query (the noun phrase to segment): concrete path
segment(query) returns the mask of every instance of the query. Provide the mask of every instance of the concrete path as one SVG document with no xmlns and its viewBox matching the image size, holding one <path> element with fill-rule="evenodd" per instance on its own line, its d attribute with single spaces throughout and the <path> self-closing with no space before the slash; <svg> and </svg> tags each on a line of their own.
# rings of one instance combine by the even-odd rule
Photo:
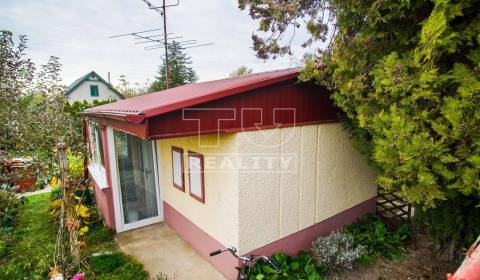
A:
<svg viewBox="0 0 480 280">
<path fill-rule="evenodd" d="M 153 225 L 117 234 L 116 240 L 123 252 L 132 256 L 144 265 L 146 269 L 152 277 L 162 273 L 176 280 L 189 280 L 193 279 L 218 280 L 223 280 L 227 279 L 209 263 L 199 255 L 167 225 L 163 223 L 159 223 Z"/>
<path fill-rule="evenodd" d="M 46 186 L 46 187 L 40 190 L 28 192 L 27 192 L 16 194 L 20 197 L 26 197 L 39 194 L 47 193 L 52 191 L 53 189 L 54 188 L 49 185 Z"/>
</svg>

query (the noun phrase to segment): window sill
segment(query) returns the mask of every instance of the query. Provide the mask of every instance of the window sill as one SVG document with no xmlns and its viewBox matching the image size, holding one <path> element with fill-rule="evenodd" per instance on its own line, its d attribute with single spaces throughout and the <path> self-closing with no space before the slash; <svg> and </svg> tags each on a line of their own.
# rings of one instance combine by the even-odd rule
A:
<svg viewBox="0 0 480 280">
<path fill-rule="evenodd" d="M 89 173 L 90 173 L 97 186 L 101 189 L 109 188 L 108 183 L 107 185 L 106 173 L 105 168 L 99 165 L 94 165 L 92 164 L 88 166 Z"/>
</svg>

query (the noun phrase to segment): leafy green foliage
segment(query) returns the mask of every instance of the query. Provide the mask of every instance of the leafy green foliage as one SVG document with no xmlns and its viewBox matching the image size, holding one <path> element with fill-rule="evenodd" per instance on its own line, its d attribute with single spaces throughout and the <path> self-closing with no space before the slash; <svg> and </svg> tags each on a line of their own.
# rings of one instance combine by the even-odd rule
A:
<svg viewBox="0 0 480 280">
<path fill-rule="evenodd" d="M 111 230 L 105 227 L 96 225 L 98 226 L 93 225 L 91 230 L 87 233 L 85 237 L 85 241 L 88 245 L 93 244 L 97 244 L 107 242 L 113 242 L 114 232 Z"/>
<path fill-rule="evenodd" d="M 24 198 L 17 198 L 15 194 L 12 192 L 4 190 L 0 190 L 0 227 L 12 227 L 16 218 L 19 214 L 21 210 L 21 207 L 24 201 Z"/>
<path fill-rule="evenodd" d="M 84 168 L 84 164 L 83 155 L 80 153 L 75 154 L 71 152 L 67 152 L 67 163 L 68 167 L 67 168 L 69 176 L 76 179 L 80 179 L 83 178 Z"/>
<path fill-rule="evenodd" d="M 29 59 L 25 57 L 25 51 L 27 48 L 27 39 L 25 35 L 18 38 L 18 44 L 15 44 L 15 39 L 11 31 L 0 30 L 0 107 L 5 109 L 0 110 L 0 150 L 8 151 L 14 149 L 19 140 L 15 125 L 15 121 L 22 112 L 22 105 L 21 100 L 34 75 L 34 65 Z"/>
<path fill-rule="evenodd" d="M 62 198 L 61 197 L 61 190 L 60 186 L 56 187 L 50 192 L 50 200 L 54 200 Z"/>
<path fill-rule="evenodd" d="M 377 216 L 371 215 L 366 215 L 353 224 L 343 229 L 343 232 L 353 236 L 357 244 L 364 246 L 366 250 L 362 260 L 364 262 L 368 262 L 373 260 L 378 257 L 382 256 L 388 259 L 393 260 L 401 259 L 406 250 L 405 246 L 411 235 L 410 229 L 407 225 L 403 224 L 396 230 L 389 229 Z"/>
<path fill-rule="evenodd" d="M 327 48 L 320 50 L 307 62 L 306 67 L 300 78 L 304 80 L 315 80 L 331 89 L 334 102 L 345 114 L 345 123 L 357 143 L 356 147 L 363 152 L 378 171 L 378 184 L 386 190 L 400 192 L 404 198 L 420 207 L 429 208 L 449 216 L 448 220 L 457 219 L 452 213 L 465 213 L 461 211 L 446 211 L 440 208 L 451 204 L 442 202 L 454 200 L 458 195 L 471 197 L 467 200 L 480 204 L 480 57 L 480 2 L 472 0 L 460 1 L 445 0 L 431 1 L 392 1 L 304 0 L 284 1 L 276 0 L 266 3 L 250 0 L 239 0 L 240 8 L 250 7 L 250 16 L 260 21 L 259 31 L 268 33 L 263 37 L 254 39 L 254 48 L 261 57 L 286 53 L 290 40 L 283 43 L 276 38 L 282 38 L 290 28 L 300 28 L 296 20 L 308 18 L 307 28 L 313 41 L 331 38 Z M 466 231 L 466 216 L 460 216 L 462 228 L 456 228 L 457 233 Z M 334 14 L 336 24 L 329 24 L 322 14 Z M 444 227 L 435 227 L 431 230 L 445 230 Z M 465 205 L 456 205 L 461 210 Z M 446 235 L 447 231 L 435 235 Z"/>
<path fill-rule="evenodd" d="M 312 257 L 307 252 L 300 252 L 297 256 L 291 257 L 284 253 L 276 253 L 269 257 L 271 261 L 272 261 L 280 267 L 281 271 L 279 273 L 268 264 L 262 261 L 259 262 L 253 267 L 251 275 L 249 277 L 250 280 L 269 280 L 304 279 L 317 280 L 326 279 L 324 275 L 325 271 L 325 267 L 320 264 L 316 264 Z"/>
<path fill-rule="evenodd" d="M 241 66 L 239 67 L 233 71 L 229 73 L 229 77 L 238 77 L 247 75 L 252 74 L 253 70 L 253 69 L 248 68 L 245 66 Z"/>
<path fill-rule="evenodd" d="M 0 112 L 0 148 L 2 155 L 8 159 L 16 157 L 33 157 L 33 174 L 41 174 L 43 178 L 47 178 L 55 174 L 57 170 L 57 161 L 55 155 L 55 149 L 56 143 L 63 139 L 70 148 L 74 149 L 81 144 L 72 127 L 72 122 L 63 109 L 65 101 L 63 94 L 65 87 L 60 82 L 61 63 L 58 57 L 52 56 L 45 65 L 40 65 L 37 70 L 25 53 L 27 46 L 27 38 L 21 35 L 16 46 L 12 32 L 1 30 L 0 35 L 0 107 L 9 109 Z M 8 176 L 16 176 L 15 172 L 7 175 L 0 172 L 1 180 L 9 180 Z"/>
<path fill-rule="evenodd" d="M 14 193 L 6 190 L 0 190 L 0 257 L 1 257 L 7 254 L 9 244 L 12 242 L 13 230 L 18 217 L 20 215 L 22 206 L 25 202 L 25 198 L 17 198 Z"/>
<path fill-rule="evenodd" d="M 335 231 L 326 236 L 321 236 L 312 242 L 312 249 L 311 247 L 312 254 L 317 263 L 325 266 L 329 270 L 337 270 L 352 269 L 354 263 L 365 254 L 365 246 L 357 244 L 353 235 L 343 232 Z"/>
<path fill-rule="evenodd" d="M 91 103 L 86 100 L 80 101 L 76 101 L 72 103 L 64 102 L 64 112 L 68 114 L 72 120 L 74 128 L 76 133 L 75 134 L 76 142 L 79 143 L 81 142 L 82 132 L 82 117 L 80 113 L 89 108 L 106 104 L 116 101 L 117 100 L 93 100 Z"/>
<path fill-rule="evenodd" d="M 128 81 L 126 76 L 122 74 L 119 79 L 119 84 L 115 86 L 116 91 L 117 90 L 126 98 L 143 95 L 147 93 L 148 93 L 148 89 L 151 83 L 149 79 L 146 79 L 146 80 L 142 86 L 139 82 L 134 82 L 133 85 Z"/>
<path fill-rule="evenodd" d="M 47 275 L 53 264 L 53 254 L 55 247 L 56 228 L 51 222 L 49 194 L 43 194 L 28 197 L 28 203 L 24 204 L 22 212 L 18 219 L 18 225 L 13 233 L 12 243 L 8 246 L 6 255 L 0 257 L 0 279 L 22 280 L 27 279 L 48 279 Z M 92 221 L 92 230 L 86 234 L 87 247 L 82 250 L 83 256 L 89 256 L 94 253 L 108 251 L 113 252 L 109 259 L 94 259 L 94 264 L 90 264 L 86 269 L 87 279 L 134 280 L 149 279 L 141 264 L 120 252 L 113 239 L 113 234 L 110 230 L 103 228 L 98 221 Z M 0 227 L 0 237 L 12 233 L 12 228 Z M 101 275 L 95 275 L 94 267 L 100 271 Z"/>
<path fill-rule="evenodd" d="M 5 254 L 6 256 L 7 250 L 7 246 L 6 241 L 0 239 L 0 257 L 4 256 Z"/>
<path fill-rule="evenodd" d="M 169 87 L 171 88 L 183 85 L 192 83 L 198 80 L 198 78 L 194 70 L 191 66 L 192 62 L 185 52 L 181 45 L 178 42 L 174 41 L 168 45 L 169 73 Z M 149 92 L 161 91 L 167 88 L 166 83 L 166 63 L 165 58 L 162 58 L 162 63 L 159 70 L 159 75 L 149 88 Z"/>
<path fill-rule="evenodd" d="M 468 197 L 460 195 L 451 200 L 443 201 L 438 208 L 432 209 L 425 209 L 421 208 L 417 209 L 414 218 L 418 224 L 425 225 L 424 228 L 431 239 L 435 241 L 438 251 L 446 256 L 452 255 L 452 251 L 457 247 L 461 247 L 468 248 L 476 239 L 480 234 L 480 207 L 476 207 L 478 202 Z"/>
</svg>

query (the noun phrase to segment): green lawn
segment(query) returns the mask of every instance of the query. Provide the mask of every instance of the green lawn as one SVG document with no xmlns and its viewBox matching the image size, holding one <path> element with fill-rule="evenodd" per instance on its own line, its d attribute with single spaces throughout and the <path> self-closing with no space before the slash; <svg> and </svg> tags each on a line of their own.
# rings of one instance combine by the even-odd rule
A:
<svg viewBox="0 0 480 280">
<path fill-rule="evenodd" d="M 50 194 L 42 194 L 29 197 L 27 202 L 23 207 L 23 211 L 18 220 L 13 235 L 13 240 L 5 256 L 0 259 L 0 279 L 18 280 L 31 279 L 48 279 L 48 273 L 53 263 L 53 255 L 55 243 L 56 231 L 50 212 Z M 82 254 L 89 265 L 80 269 L 86 272 L 88 279 L 116 280 L 121 279 L 126 280 L 149 279 L 141 264 L 120 252 L 118 247 L 113 240 L 113 234 L 104 227 L 96 226 L 86 236 L 87 247 L 82 250 Z M 95 253 L 108 253 L 102 256 L 90 257 Z"/>
<path fill-rule="evenodd" d="M 8 251 L 7 255 L 0 259 L 0 279 L 46 279 L 49 270 L 52 264 L 55 239 L 55 229 L 51 222 L 51 218 L 49 214 L 50 205 L 49 204 L 49 193 L 29 197 L 27 203 L 24 205 L 23 210 L 13 234 L 13 240 Z"/>
</svg>

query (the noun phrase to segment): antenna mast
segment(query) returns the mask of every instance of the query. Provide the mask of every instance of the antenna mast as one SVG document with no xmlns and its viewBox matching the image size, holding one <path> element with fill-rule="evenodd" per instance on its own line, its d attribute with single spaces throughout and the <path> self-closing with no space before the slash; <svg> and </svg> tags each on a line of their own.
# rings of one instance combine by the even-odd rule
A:
<svg viewBox="0 0 480 280">
<path fill-rule="evenodd" d="M 165 77 L 166 79 L 165 83 L 167 90 L 170 86 L 170 63 L 168 53 L 169 40 L 180 38 L 183 38 L 183 36 L 179 36 L 171 37 L 168 35 L 173 35 L 173 33 L 167 33 L 166 8 L 180 5 L 179 4 L 179 0 L 177 0 L 175 4 L 166 4 L 166 0 L 162 0 L 162 6 L 155 6 L 151 4 L 148 0 L 142 0 L 148 7 L 150 9 L 154 10 L 160 14 L 163 18 L 163 34 L 153 34 L 150 32 L 155 32 L 161 30 L 161 28 L 157 28 L 153 29 L 130 33 L 111 36 L 110 38 L 114 38 L 126 36 L 131 36 L 135 39 L 140 39 L 139 42 L 135 42 L 135 44 L 154 44 L 152 45 L 148 45 L 144 47 L 144 50 L 151 50 L 161 48 L 163 47 L 165 51 L 165 58 L 166 73 Z M 204 46 L 211 45 L 214 43 L 198 44 L 196 40 L 184 40 L 182 41 L 177 41 L 180 46 L 184 49 L 199 47 Z M 163 36 L 163 39 L 157 39 L 157 38 Z M 191 45 L 186 47 L 185 45 Z"/>
<path fill-rule="evenodd" d="M 166 87 L 168 90 L 169 86 L 170 78 L 170 73 L 168 55 L 168 50 L 167 33 L 166 14 L 166 5 L 165 0 L 163 0 L 163 6 L 162 4 L 163 12 L 163 16 L 164 36 L 164 41 L 165 53 L 166 73 Z"/>
</svg>

